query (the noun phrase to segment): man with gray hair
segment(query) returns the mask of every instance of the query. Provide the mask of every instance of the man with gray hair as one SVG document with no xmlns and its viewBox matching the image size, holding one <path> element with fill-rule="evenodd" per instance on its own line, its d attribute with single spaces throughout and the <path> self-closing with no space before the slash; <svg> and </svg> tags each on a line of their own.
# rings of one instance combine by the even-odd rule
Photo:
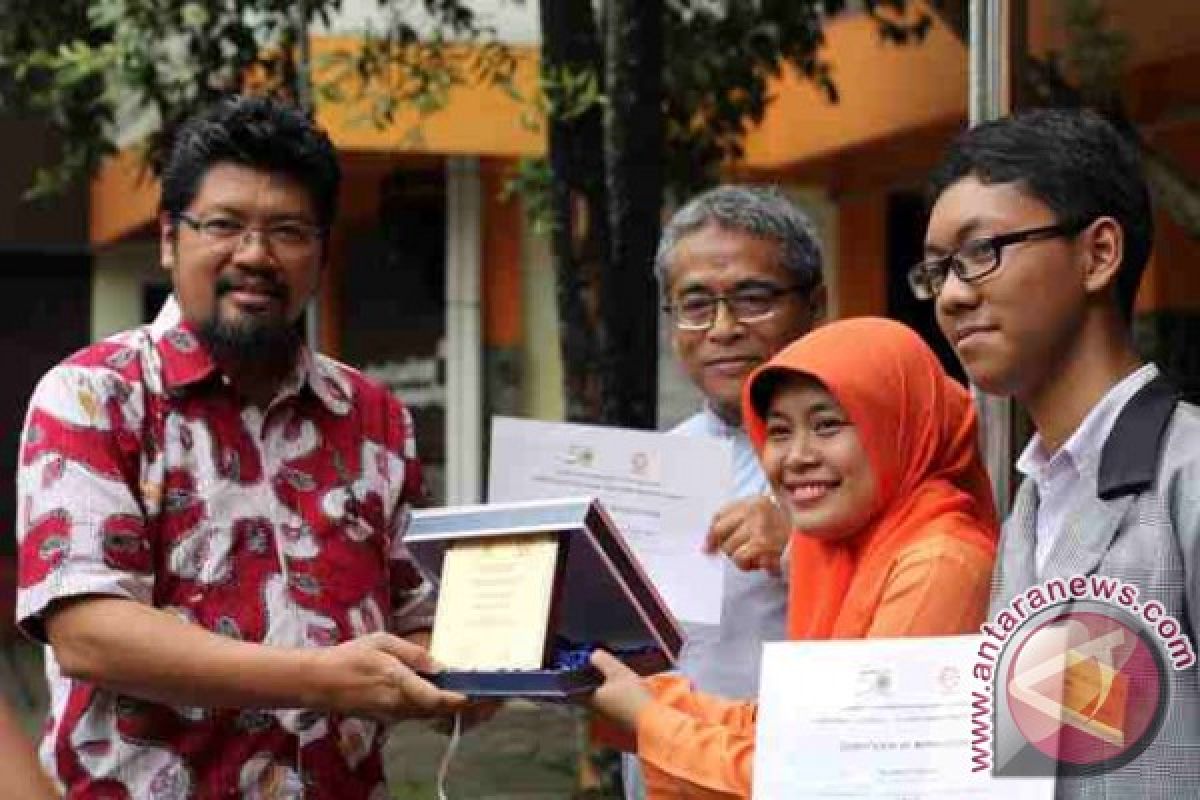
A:
<svg viewBox="0 0 1200 800">
<path fill-rule="evenodd" d="M 740 398 L 743 383 L 750 373 L 790 342 L 809 331 L 825 314 L 821 248 L 812 222 L 777 189 L 723 185 L 699 195 L 680 208 L 664 228 L 654 266 L 670 321 L 672 348 L 684 372 L 704 396 L 704 408 L 672 430 L 674 434 L 723 438 L 733 443 L 735 487 L 728 503 L 715 515 L 706 538 L 706 549 L 725 558 L 724 591 L 721 624 L 713 626 L 689 624 L 679 669 L 702 690 L 732 698 L 756 697 L 762 642 L 786 638 L 787 589 L 779 563 L 791 529 L 786 517 L 769 498 L 767 481 L 741 424 Z M 626 757 L 626 790 L 630 798 L 644 795 L 634 757 Z"/>
</svg>

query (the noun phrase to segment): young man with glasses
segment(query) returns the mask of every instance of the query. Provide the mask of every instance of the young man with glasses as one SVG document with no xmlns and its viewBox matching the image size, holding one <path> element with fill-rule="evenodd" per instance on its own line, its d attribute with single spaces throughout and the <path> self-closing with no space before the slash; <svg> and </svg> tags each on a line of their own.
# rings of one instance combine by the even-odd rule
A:
<svg viewBox="0 0 1200 800">
<path fill-rule="evenodd" d="M 90 346 L 47 373 L 31 400 L 19 461 L 19 622 L 30 636 L 46 643 L 52 707 L 42 747 L 43 764 L 72 797 L 379 797 L 386 794 L 380 752 L 386 720 L 451 713 L 464 699 L 437 689 L 416 673 L 433 667 L 422 644 L 431 619 L 430 589 L 400 542 L 409 506 L 422 490 L 410 416 L 385 388 L 304 346 L 296 324 L 318 285 L 336 205 L 340 171 L 332 144 L 301 111 L 264 99 L 233 97 L 188 121 L 177 134 L 162 175 L 161 264 L 170 272 L 178 305 L 150 325 Z"/>
<path fill-rule="evenodd" d="M 1193 646 L 1200 623 L 1200 412 L 1181 401 L 1153 365 L 1144 365 L 1132 345 L 1130 326 L 1135 296 L 1152 244 L 1152 210 L 1136 152 L 1106 121 L 1087 111 L 1040 110 L 977 126 L 960 136 L 931 177 L 933 203 L 926 238 L 926 257 L 908 276 L 917 296 L 935 299 L 939 325 L 956 350 L 972 381 L 985 392 L 1013 397 L 1029 412 L 1037 431 L 1017 463 L 1025 477 L 1004 530 L 997 562 L 995 610 L 1042 581 L 1092 574 L 1117 578 L 1137 586 L 1140 604 L 1159 603 L 1164 616 L 1174 617 Z M 1087 770 L 1058 765 L 1058 797 L 1200 797 L 1200 676 L 1194 663 L 1182 669 L 1166 668 L 1167 695 L 1159 727 L 1145 750 L 1123 763 L 1118 749 L 1096 751 L 1100 763 Z"/>
<path fill-rule="evenodd" d="M 756 697 L 762 642 L 786 639 L 786 587 L 778 567 L 791 529 L 784 515 L 766 495 L 767 482 L 741 424 L 741 389 L 751 371 L 808 330 L 825 314 L 821 247 L 812 222 L 777 190 L 723 185 L 694 198 L 676 212 L 663 230 L 654 267 L 663 296 L 672 346 L 681 367 L 704 397 L 704 408 L 672 431 L 679 434 L 729 439 L 733 445 L 735 486 L 728 504 L 717 513 L 708 532 L 707 548 L 725 558 L 722 622 L 717 626 L 689 625 L 679 668 L 703 690 L 735 698 Z M 627 795 L 641 796 L 635 758 L 625 758 Z"/>
</svg>

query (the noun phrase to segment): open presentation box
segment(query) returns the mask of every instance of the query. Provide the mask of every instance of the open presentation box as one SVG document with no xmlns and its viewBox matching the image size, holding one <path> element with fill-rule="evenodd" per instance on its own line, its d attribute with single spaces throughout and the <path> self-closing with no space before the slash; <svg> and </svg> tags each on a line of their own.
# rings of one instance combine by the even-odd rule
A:
<svg viewBox="0 0 1200 800">
<path fill-rule="evenodd" d="M 592 691 L 602 680 L 587 659 L 599 647 L 612 653 L 642 675 L 672 668 L 683 643 L 678 624 L 599 501 L 589 497 L 554 500 L 443 508 L 414 512 L 404 541 L 410 552 L 429 574 L 439 579 L 439 606 L 431 650 L 449 668 L 431 678 L 439 686 L 477 698 L 514 697 L 558 701 Z"/>
</svg>

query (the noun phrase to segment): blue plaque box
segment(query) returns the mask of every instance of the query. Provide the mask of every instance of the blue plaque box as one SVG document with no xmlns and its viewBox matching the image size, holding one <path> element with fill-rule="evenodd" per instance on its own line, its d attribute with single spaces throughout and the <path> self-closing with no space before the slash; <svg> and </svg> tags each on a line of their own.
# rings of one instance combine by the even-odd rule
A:
<svg viewBox="0 0 1200 800">
<path fill-rule="evenodd" d="M 446 548 L 457 542 L 484 538 L 556 533 L 560 538 L 560 573 L 552 606 L 547 654 L 543 670 L 445 671 L 429 677 L 437 686 L 476 698 L 518 697 L 546 701 L 563 701 L 594 690 L 603 680 L 587 660 L 593 649 L 607 649 L 640 674 L 651 674 L 674 667 L 683 639 L 680 627 L 600 502 L 592 497 L 564 499 L 454 507 L 414 511 L 404 542 L 413 556 L 431 576 L 440 576 Z"/>
</svg>

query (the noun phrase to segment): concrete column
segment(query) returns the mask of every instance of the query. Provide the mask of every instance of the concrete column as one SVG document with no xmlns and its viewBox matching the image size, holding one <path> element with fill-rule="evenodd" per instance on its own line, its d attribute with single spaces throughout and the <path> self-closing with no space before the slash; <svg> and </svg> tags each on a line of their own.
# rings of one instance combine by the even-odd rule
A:
<svg viewBox="0 0 1200 800">
<path fill-rule="evenodd" d="M 968 108 L 971 125 L 1002 116 L 1009 112 L 1011 95 L 1010 70 L 1010 28 L 1013 22 L 1008 12 L 1009 4 L 1003 0 L 971 0 L 969 11 L 969 89 Z M 1011 494 L 1013 409 L 1011 399 L 987 395 L 972 387 L 980 418 L 983 454 L 990 477 L 998 511 L 1002 519 L 1008 515 Z"/>
<path fill-rule="evenodd" d="M 170 276 L 159 264 L 159 249 L 157 239 L 147 238 L 125 242 L 106 248 L 96 253 L 93 261 L 90 332 L 92 341 L 97 341 L 119 331 L 130 329 L 143 323 L 142 314 L 143 291 L 148 286 L 170 287 Z"/>
<path fill-rule="evenodd" d="M 482 403 L 483 399 L 481 319 L 481 271 L 482 267 L 481 204 L 481 183 L 478 157 L 452 157 L 447 159 L 446 174 L 446 388 L 446 499 L 449 504 L 477 503 L 481 500 L 483 437 Z"/>
</svg>

